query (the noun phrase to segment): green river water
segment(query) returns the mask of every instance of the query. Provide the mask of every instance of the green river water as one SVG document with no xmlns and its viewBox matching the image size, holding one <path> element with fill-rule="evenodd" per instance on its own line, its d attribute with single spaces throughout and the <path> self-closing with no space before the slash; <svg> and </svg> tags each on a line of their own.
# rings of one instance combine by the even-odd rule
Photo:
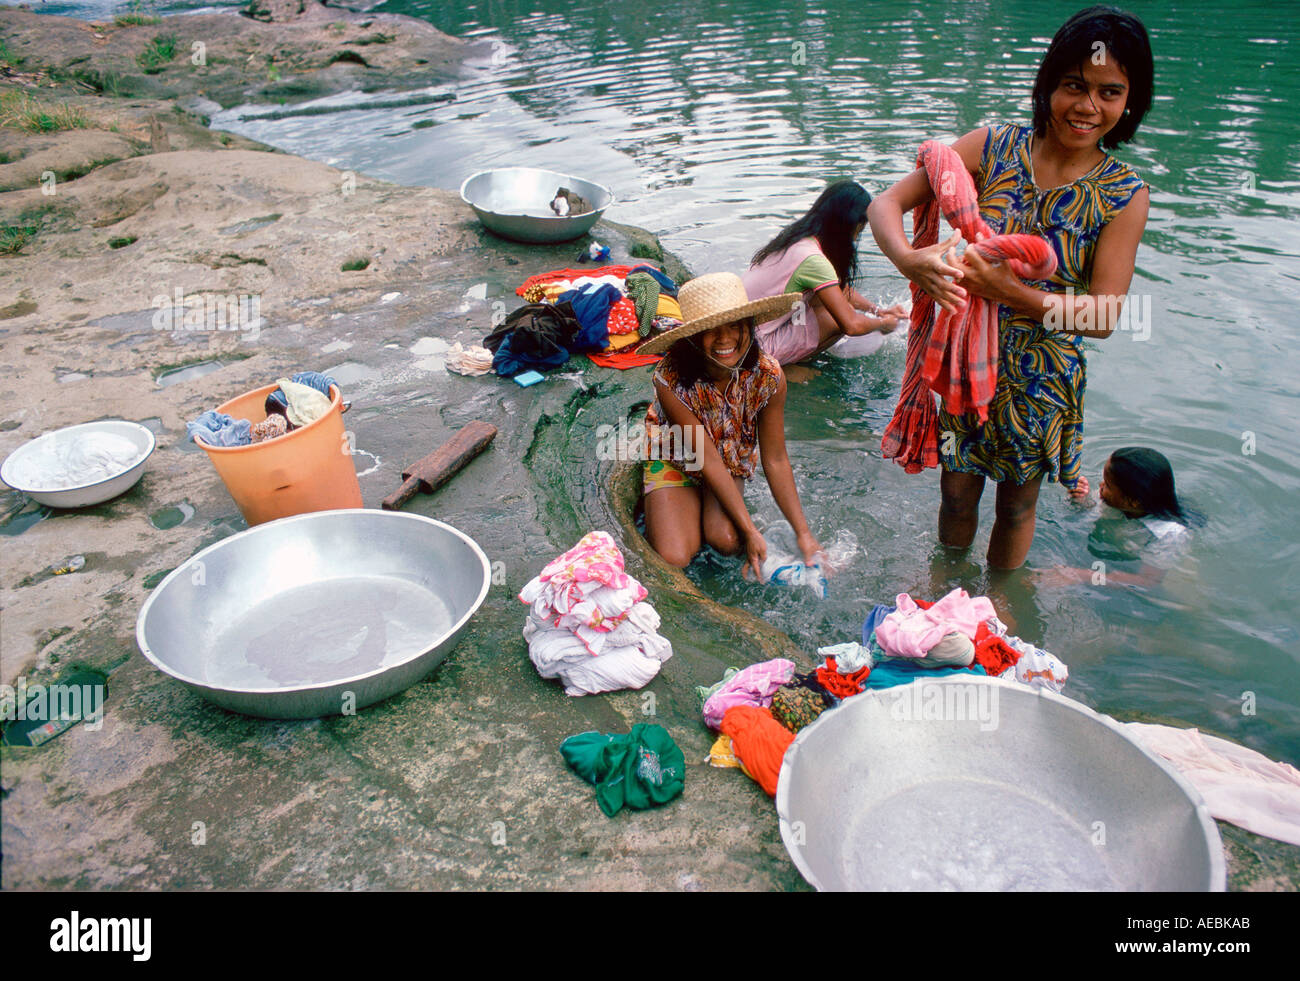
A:
<svg viewBox="0 0 1300 981">
<path fill-rule="evenodd" d="M 1087 567 L 1101 557 L 1090 517 L 1072 508 L 1057 485 L 1044 485 L 1027 570 L 995 582 L 982 568 L 993 503 L 986 493 L 981 531 L 968 557 L 952 560 L 936 548 L 937 473 L 909 477 L 878 452 L 904 366 L 904 340 L 895 336 L 878 356 L 862 361 L 820 360 L 818 377 L 790 391 L 786 434 L 805 509 L 822 543 L 855 540 L 859 548 L 821 601 L 807 591 L 742 583 L 736 562 L 701 557 L 688 573 L 707 593 L 763 618 L 811 648 L 856 637 L 870 606 L 906 589 L 934 597 L 955 585 L 996 596 L 1021 636 L 1059 654 L 1072 669 L 1067 693 L 1106 712 L 1147 714 L 1214 729 L 1277 758 L 1300 761 L 1300 651 L 1293 587 L 1300 573 L 1298 392 L 1290 346 L 1300 340 L 1300 125 L 1292 100 L 1300 91 L 1300 9 L 1288 4 L 1190 2 L 1130 5 L 1150 29 L 1156 60 L 1156 101 L 1136 141 L 1117 152 L 1152 184 L 1151 215 L 1138 256 L 1131 300 L 1150 304 L 1149 337 L 1118 335 L 1089 347 L 1085 469 L 1096 487 L 1103 459 L 1120 445 L 1150 444 L 1171 458 L 1184 499 L 1208 516 L 1185 565 L 1158 588 L 1037 584 L 1033 572 L 1064 564 Z M 851 175 L 876 193 L 909 170 L 920 141 L 951 138 L 990 121 L 1027 121 L 1034 71 L 1053 32 L 1078 5 L 1013 0 L 942 5 L 848 0 L 785 3 L 664 0 L 652 5 L 592 5 L 571 0 L 465 2 L 395 0 L 376 9 L 423 17 L 443 31 L 478 42 L 451 104 L 254 122 L 223 112 L 212 122 L 302 155 L 400 182 L 456 189 L 475 170 L 523 163 L 576 173 L 610 185 L 619 199 L 606 217 L 652 230 L 697 273 L 744 269 L 750 254 L 809 204 L 826 180 Z M 556 503 L 594 493 L 590 484 L 567 486 L 565 474 L 596 474 L 594 430 L 650 396 L 648 371 L 613 374 L 588 367 L 585 378 L 600 384 L 562 445 L 572 464 L 546 467 L 542 513 L 568 513 L 552 543 L 567 548 L 583 509 Z M 863 293 L 894 300 L 905 286 L 866 235 L 860 244 Z M 780 517 L 760 479 L 748 499 L 764 521 Z"/>
</svg>

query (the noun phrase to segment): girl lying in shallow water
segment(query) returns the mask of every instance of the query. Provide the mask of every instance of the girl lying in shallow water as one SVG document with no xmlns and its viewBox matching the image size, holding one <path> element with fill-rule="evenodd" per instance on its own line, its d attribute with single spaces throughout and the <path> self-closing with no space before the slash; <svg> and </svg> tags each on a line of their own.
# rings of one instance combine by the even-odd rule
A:
<svg viewBox="0 0 1300 981">
<path fill-rule="evenodd" d="M 800 503 L 784 440 L 785 378 L 777 361 L 761 350 L 753 325 L 792 308 L 800 294 L 787 294 L 750 302 L 739 277 L 730 273 L 704 275 L 683 285 L 678 297 L 685 323 L 641 346 L 641 353 L 667 353 L 654 374 L 656 400 L 646 416 L 647 448 L 644 478 L 646 537 L 656 552 L 672 565 L 686 567 L 705 543 L 726 555 L 745 554 L 745 569 L 760 577 L 767 546 L 744 503 L 743 482 L 753 475 L 758 457 L 777 504 L 792 527 L 805 564 L 812 565 L 821 546 L 809 530 Z"/>
<path fill-rule="evenodd" d="M 1167 571 L 1179 563 L 1191 543 L 1191 528 L 1203 524 L 1202 516 L 1180 503 L 1170 463 L 1160 452 L 1146 447 L 1128 447 L 1115 451 L 1105 463 L 1099 491 L 1100 504 L 1095 507 L 1097 522 L 1090 536 L 1089 552 L 1102 558 L 1117 561 L 1141 561 L 1139 573 L 1105 570 L 1105 580 L 1127 585 L 1158 586 Z M 1062 568 L 1042 575 L 1045 580 L 1096 582 L 1098 569 Z M 1088 504 L 1091 487 L 1086 477 L 1081 476 L 1069 495 L 1080 504 Z"/>
</svg>

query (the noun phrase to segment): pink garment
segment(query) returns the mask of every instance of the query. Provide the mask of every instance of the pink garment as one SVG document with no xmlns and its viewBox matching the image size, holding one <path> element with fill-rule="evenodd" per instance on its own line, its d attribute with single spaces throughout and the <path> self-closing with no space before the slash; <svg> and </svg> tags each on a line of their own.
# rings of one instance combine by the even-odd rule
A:
<svg viewBox="0 0 1300 981">
<path fill-rule="evenodd" d="M 599 653 L 604 641 L 600 635 L 613 631 L 626 619 L 630 611 L 649 595 L 644 587 L 624 571 L 624 560 L 612 537 L 607 532 L 597 531 L 588 534 L 575 546 L 546 565 L 540 574 L 520 590 L 519 599 L 532 607 L 532 615 L 540 621 L 571 630 L 578 636 L 593 654 Z"/>
<path fill-rule="evenodd" d="M 803 309 L 789 312 L 773 320 L 760 324 L 755 331 L 763 350 L 783 365 L 794 363 L 813 355 L 820 343 L 818 321 L 809 303 L 813 294 L 826 286 L 839 284 L 835 277 L 803 291 L 805 305 Z M 816 238 L 810 237 L 793 243 L 786 251 L 749 268 L 741 278 L 750 301 L 785 294 L 792 276 L 809 256 L 824 255 Z"/>
<path fill-rule="evenodd" d="M 1300 846 L 1300 771 L 1288 764 L 1273 761 L 1259 753 L 1226 740 L 1202 734 L 1195 728 L 1179 729 L 1162 725 L 1128 723 L 1124 725 L 1129 735 L 1143 747 L 1168 761 L 1202 796 L 1212 816 L 1265 836 Z"/>
<path fill-rule="evenodd" d="M 964 589 L 957 588 L 926 609 L 921 609 L 907 593 L 899 593 L 896 600 L 897 608 L 882 621 L 876 630 L 876 639 L 886 654 L 893 657 L 922 658 L 949 633 L 958 632 L 973 640 L 980 624 L 996 613 L 988 597 L 970 597 Z"/>
<path fill-rule="evenodd" d="M 707 726 L 715 731 L 720 729 L 722 720 L 728 709 L 740 705 L 749 705 L 764 709 L 769 705 L 776 690 L 791 680 L 795 669 L 793 662 L 786 659 L 778 658 L 749 666 L 738 672 L 704 703 L 702 715 Z"/>
</svg>

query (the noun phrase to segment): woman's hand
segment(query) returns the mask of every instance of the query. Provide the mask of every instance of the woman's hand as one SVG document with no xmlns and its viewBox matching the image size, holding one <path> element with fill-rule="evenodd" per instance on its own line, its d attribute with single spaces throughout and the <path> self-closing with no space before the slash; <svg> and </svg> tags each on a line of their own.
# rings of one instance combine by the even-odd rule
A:
<svg viewBox="0 0 1300 981">
<path fill-rule="evenodd" d="M 992 263 L 987 260 L 974 248 L 968 248 L 958 260 L 964 271 L 962 281 L 969 292 L 997 302 L 1005 302 L 1022 282 L 1011 270 L 1007 262 Z"/>
<path fill-rule="evenodd" d="M 966 269 L 957 262 L 954 249 L 962 240 L 962 232 L 956 231 L 948 240 L 926 248 L 910 251 L 901 258 L 900 271 L 910 280 L 932 297 L 939 306 L 950 313 L 954 313 L 966 300 L 966 291 L 955 283 L 966 275 Z"/>
<path fill-rule="evenodd" d="M 757 581 L 762 582 L 762 566 L 767 556 L 765 540 L 756 528 L 746 534 L 745 547 L 747 559 L 742 568 L 742 577 L 749 578 L 748 574 L 752 570 L 753 576 Z"/>
<path fill-rule="evenodd" d="M 821 548 L 820 544 L 810 531 L 806 530 L 797 536 L 797 545 L 803 557 L 806 566 L 816 565 Z M 823 572 L 829 571 L 823 560 Z"/>
</svg>

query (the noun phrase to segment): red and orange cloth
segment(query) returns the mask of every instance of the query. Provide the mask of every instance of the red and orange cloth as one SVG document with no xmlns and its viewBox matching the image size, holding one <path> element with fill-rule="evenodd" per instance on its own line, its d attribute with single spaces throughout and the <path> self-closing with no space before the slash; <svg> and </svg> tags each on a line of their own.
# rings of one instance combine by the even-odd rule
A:
<svg viewBox="0 0 1300 981">
<path fill-rule="evenodd" d="M 843 700 L 860 693 L 870 671 L 870 667 L 863 667 L 851 673 L 843 674 L 838 671 L 835 657 L 828 657 L 824 666 L 816 669 L 816 680 L 819 685 L 832 695 Z"/>
<path fill-rule="evenodd" d="M 747 705 L 739 705 L 728 708 L 721 722 L 721 733 L 731 739 L 731 750 L 745 772 L 758 783 L 769 796 L 775 796 L 780 769 L 786 750 L 795 738 L 794 734 L 774 718 L 768 709 Z"/>
<path fill-rule="evenodd" d="M 909 474 L 939 466 L 937 414 L 932 393 L 940 394 L 946 411 L 956 416 L 974 411 L 983 424 L 997 384 L 998 346 L 998 304 L 971 293 L 956 314 L 937 309 L 932 297 L 913 283 L 911 289 L 913 301 L 904 377 L 896 410 L 882 438 L 882 456 L 895 459 Z M 972 177 L 957 152 L 942 143 L 927 140 L 919 150 L 916 167 L 924 167 L 935 197 L 913 212 L 914 250 L 938 244 L 940 214 L 987 260 L 1008 262 L 1013 272 L 1024 278 L 1044 279 L 1055 273 L 1057 262 L 1052 246 L 1038 235 L 995 235 L 980 217 L 976 191 Z M 991 237 L 977 242 L 980 232 Z"/>
</svg>

